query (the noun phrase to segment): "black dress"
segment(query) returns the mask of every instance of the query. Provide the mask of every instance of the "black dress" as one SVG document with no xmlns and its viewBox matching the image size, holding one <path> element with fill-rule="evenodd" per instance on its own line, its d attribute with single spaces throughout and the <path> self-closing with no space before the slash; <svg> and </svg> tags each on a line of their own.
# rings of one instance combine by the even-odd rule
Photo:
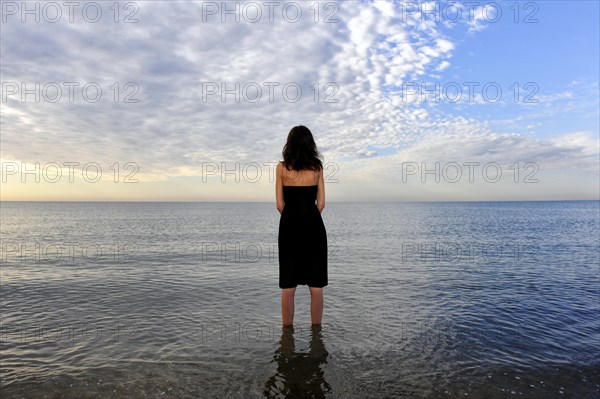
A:
<svg viewBox="0 0 600 399">
<path fill-rule="evenodd" d="M 327 267 L 327 241 L 326 230 L 321 215 L 315 203 L 317 194 L 318 185 L 306 186 L 287 186 L 283 185 L 284 207 L 280 217 L 278 241 L 279 259 L 279 288 L 293 288 L 299 284 L 311 287 L 323 287 L 328 284 Z"/>
</svg>

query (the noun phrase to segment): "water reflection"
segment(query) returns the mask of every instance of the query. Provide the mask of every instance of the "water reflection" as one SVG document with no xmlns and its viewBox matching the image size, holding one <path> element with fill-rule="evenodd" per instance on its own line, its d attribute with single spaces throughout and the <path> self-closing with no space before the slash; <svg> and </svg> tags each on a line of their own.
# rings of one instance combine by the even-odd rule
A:
<svg viewBox="0 0 600 399">
<path fill-rule="evenodd" d="M 309 353 L 295 352 L 294 326 L 283 326 L 279 349 L 275 351 L 273 359 L 277 364 L 277 372 L 265 382 L 264 393 L 265 398 L 326 398 L 325 394 L 330 392 L 331 388 L 325 379 L 321 364 L 325 364 L 328 354 L 322 339 L 321 325 L 311 325 Z"/>
</svg>

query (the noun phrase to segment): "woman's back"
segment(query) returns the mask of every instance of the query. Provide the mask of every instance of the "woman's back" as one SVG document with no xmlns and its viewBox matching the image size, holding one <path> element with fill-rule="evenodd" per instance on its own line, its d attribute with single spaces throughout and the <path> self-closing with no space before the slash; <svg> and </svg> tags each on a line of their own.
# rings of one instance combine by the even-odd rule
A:
<svg viewBox="0 0 600 399">
<path fill-rule="evenodd" d="M 297 171 L 295 170 L 288 170 L 284 164 L 282 176 L 282 180 L 283 186 L 314 186 L 318 185 L 319 177 L 319 171 L 312 170 L 306 169 Z"/>
</svg>

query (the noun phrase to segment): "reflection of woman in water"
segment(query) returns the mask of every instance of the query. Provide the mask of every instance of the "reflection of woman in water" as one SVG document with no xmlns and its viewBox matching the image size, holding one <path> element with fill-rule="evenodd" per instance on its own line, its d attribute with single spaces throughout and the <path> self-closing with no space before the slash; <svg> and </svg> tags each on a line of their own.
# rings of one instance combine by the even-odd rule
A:
<svg viewBox="0 0 600 399">
<path fill-rule="evenodd" d="M 265 382 L 264 392 L 265 398 L 285 398 L 289 399 L 320 398 L 326 398 L 325 394 L 331 392 L 331 387 L 325 380 L 323 371 L 319 365 L 325 363 L 328 355 L 323 342 L 321 332 L 321 325 L 311 325 L 311 333 L 310 348 L 309 353 L 299 353 L 295 352 L 294 326 L 283 326 L 279 349 L 275 351 L 273 361 L 277 362 L 277 372 Z"/>
</svg>

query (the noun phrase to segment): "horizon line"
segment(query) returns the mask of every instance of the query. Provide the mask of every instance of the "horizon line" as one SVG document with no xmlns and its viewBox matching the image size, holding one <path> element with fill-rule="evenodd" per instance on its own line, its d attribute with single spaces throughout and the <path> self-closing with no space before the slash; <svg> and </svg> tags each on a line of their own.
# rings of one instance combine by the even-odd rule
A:
<svg viewBox="0 0 600 399">
<path fill-rule="evenodd" d="M 0 203 L 5 202 L 72 202 L 95 203 L 181 203 L 270 203 L 275 204 L 275 201 L 208 201 L 168 200 L 0 200 Z M 600 201 L 600 197 L 595 199 L 543 199 L 513 200 L 412 200 L 408 201 L 402 200 L 374 201 L 328 201 L 325 203 L 430 203 L 453 202 L 558 202 L 581 201 Z"/>
</svg>

